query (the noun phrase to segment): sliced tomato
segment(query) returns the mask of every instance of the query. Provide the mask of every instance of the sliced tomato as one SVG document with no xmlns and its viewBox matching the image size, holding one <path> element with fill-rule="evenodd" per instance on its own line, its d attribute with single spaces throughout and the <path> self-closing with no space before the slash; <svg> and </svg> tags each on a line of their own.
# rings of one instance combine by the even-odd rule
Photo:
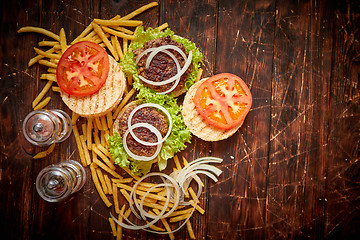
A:
<svg viewBox="0 0 360 240">
<path fill-rule="evenodd" d="M 198 113 L 210 124 L 218 128 L 226 130 L 237 126 L 243 122 L 252 104 L 252 97 L 249 89 L 242 79 L 235 75 L 228 73 L 222 73 L 213 76 L 204 81 L 198 88 L 195 94 L 194 100 Z"/>
<path fill-rule="evenodd" d="M 57 82 L 60 88 L 66 93 L 77 96 L 85 96 L 93 94 L 100 90 L 100 89 L 105 83 L 108 76 L 109 68 L 109 57 L 104 48 L 95 43 L 87 41 L 81 41 L 71 46 L 63 53 L 57 66 L 56 74 L 57 76 Z"/>
</svg>

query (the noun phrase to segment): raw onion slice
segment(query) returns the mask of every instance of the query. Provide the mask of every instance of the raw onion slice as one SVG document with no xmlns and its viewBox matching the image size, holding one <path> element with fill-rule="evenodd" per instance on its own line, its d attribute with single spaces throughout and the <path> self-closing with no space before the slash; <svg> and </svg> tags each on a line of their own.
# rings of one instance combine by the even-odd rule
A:
<svg viewBox="0 0 360 240">
<path fill-rule="evenodd" d="M 216 182 L 217 180 L 216 176 L 220 175 L 222 171 L 214 166 L 207 164 L 210 163 L 221 163 L 223 159 L 211 157 L 203 157 L 205 158 L 200 158 L 190 163 L 182 169 L 174 172 L 169 176 L 163 173 L 149 173 L 138 180 L 133 187 L 130 196 L 129 203 L 132 213 L 139 219 L 147 220 L 148 219 L 153 219 L 145 225 L 137 225 L 125 217 L 120 213 L 128 224 L 119 221 L 110 213 L 111 216 L 117 224 L 125 228 L 136 230 L 140 230 L 141 229 L 150 232 L 160 234 L 166 234 L 173 233 L 181 229 L 191 217 L 195 210 L 202 191 L 202 184 L 198 174 L 204 174 L 212 179 Z M 182 191 L 186 191 L 189 185 L 192 180 L 195 180 L 198 186 L 196 197 L 193 206 L 189 215 L 179 227 L 171 231 L 160 232 L 147 229 L 160 220 L 169 216 L 175 211 L 178 206 L 183 200 L 181 199 Z M 143 203 L 149 193 L 154 189 L 159 187 L 165 187 L 166 191 L 166 202 L 158 215 L 154 215 L 146 212 Z M 135 193 L 138 185 L 145 179 L 153 176 L 157 176 L 161 178 L 163 182 L 152 187 L 143 195 L 139 204 Z M 174 203 L 173 207 L 166 213 L 170 200 Z M 181 205 L 190 205 L 190 202 L 185 202 Z"/>
<path fill-rule="evenodd" d="M 174 81 L 179 77 L 181 77 L 187 70 L 191 63 L 192 59 L 192 51 L 190 51 L 189 54 L 188 58 L 187 58 L 185 63 L 183 67 L 180 72 L 179 72 L 170 78 L 166 80 L 159 82 L 152 81 L 145 78 L 140 75 L 139 76 L 140 79 L 145 82 L 151 85 L 158 86 L 160 86 L 165 85 Z"/>
<path fill-rule="evenodd" d="M 155 146 L 161 144 L 167 139 L 171 132 L 172 128 L 172 119 L 170 113 L 162 106 L 157 104 L 151 103 L 145 103 L 143 104 L 142 104 L 133 109 L 128 118 L 128 123 L 127 121 L 128 127 L 128 129 L 132 137 L 138 142 L 146 146 Z M 160 136 L 157 141 L 153 143 L 144 141 L 138 138 L 132 130 L 131 123 L 133 117 L 136 112 L 142 108 L 144 108 L 145 107 L 152 107 L 156 108 L 160 110 L 166 115 L 168 119 L 169 125 L 167 133 L 164 138 L 163 138 L 160 133 Z M 151 125 L 149 126 L 151 126 L 158 131 L 156 128 Z"/>
</svg>

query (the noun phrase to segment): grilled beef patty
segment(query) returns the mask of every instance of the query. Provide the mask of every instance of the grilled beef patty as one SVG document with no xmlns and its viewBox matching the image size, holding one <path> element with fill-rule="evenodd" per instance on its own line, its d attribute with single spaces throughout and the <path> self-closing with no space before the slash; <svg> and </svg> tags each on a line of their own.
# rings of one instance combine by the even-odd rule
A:
<svg viewBox="0 0 360 240">
<path fill-rule="evenodd" d="M 150 64 L 148 69 L 145 68 L 146 61 L 149 54 L 145 54 L 138 62 L 139 69 L 138 70 L 138 74 L 149 80 L 156 82 L 161 82 L 170 78 L 177 74 L 177 69 L 175 61 L 168 55 L 164 53 L 160 52 L 153 58 Z M 179 43 L 167 36 L 166 37 L 150 40 L 144 44 L 144 46 L 134 51 L 135 58 L 144 51 L 149 48 L 157 47 L 165 45 L 174 45 L 178 47 L 188 56 L 183 45 L 184 44 Z M 192 71 L 192 62 L 189 67 L 185 73 L 181 77 L 180 81 L 178 85 L 173 91 L 176 91 L 180 89 L 184 88 L 185 82 L 188 76 Z M 161 86 L 155 86 L 145 83 L 143 84 L 157 92 L 163 92 L 169 89 L 173 86 L 174 82 Z M 179 63 L 181 68 L 185 65 L 185 61 L 177 51 L 169 49 L 169 51 L 175 56 Z"/>
<path fill-rule="evenodd" d="M 168 128 L 167 118 L 162 112 L 158 111 L 154 108 L 149 107 L 145 107 L 137 111 L 133 116 L 131 124 L 132 125 L 136 123 L 148 123 L 158 129 L 163 137 L 167 134 Z M 147 146 L 143 145 L 138 142 L 128 133 L 127 140 L 127 145 L 130 151 L 137 155 L 147 157 L 151 156 L 155 153 L 157 146 Z M 144 141 L 153 143 L 158 141 L 156 135 L 148 129 L 143 127 L 133 129 L 133 131 L 138 138 Z M 127 124 L 129 115 L 132 111 L 139 104 L 135 104 L 128 107 L 122 115 L 119 122 L 119 134 L 123 137 L 128 128 Z"/>
</svg>

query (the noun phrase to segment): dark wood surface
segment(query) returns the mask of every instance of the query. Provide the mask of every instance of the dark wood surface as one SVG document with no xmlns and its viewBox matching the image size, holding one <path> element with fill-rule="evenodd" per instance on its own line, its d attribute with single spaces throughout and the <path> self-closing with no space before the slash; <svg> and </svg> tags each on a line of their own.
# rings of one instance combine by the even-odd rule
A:
<svg viewBox="0 0 360 240">
<path fill-rule="evenodd" d="M 170 1 L 162 0 L 158 6 L 143 13 L 136 18 L 144 21 L 144 25 L 155 27 L 167 21 L 174 33 L 194 41 L 204 54 L 204 76 L 210 76 L 216 73 L 231 72 L 243 78 L 250 88 L 253 96 L 253 106 L 243 125 L 234 136 L 226 140 L 213 143 L 203 141 L 194 137 L 187 149 L 179 154 L 189 160 L 208 155 L 221 157 L 225 160 L 220 167 L 223 172 L 217 184 L 204 178 L 206 187 L 200 201 L 206 210 L 204 215 L 196 213 L 191 220 L 197 239 L 360 239 L 360 70 L 360 3 L 356 1 L 322 1 L 318 0 L 300 1 L 247 0 L 239 1 Z M 25 25 L 39 26 L 57 33 L 63 26 L 69 39 L 73 39 L 95 18 L 110 18 L 117 14 L 124 15 L 151 1 L 98 1 L 73 1 L 69 0 L 55 1 L 1 1 L 0 52 L 0 120 L 0 219 L 1 239 L 114 239 L 107 220 L 109 211 L 99 197 L 89 176 L 83 189 L 61 203 L 47 203 L 38 196 L 34 185 L 36 176 L 43 167 L 68 158 L 79 160 L 73 135 L 64 143 L 56 145 L 55 152 L 43 159 L 35 160 L 31 157 L 40 150 L 30 145 L 24 138 L 21 130 L 22 120 L 32 110 L 31 102 L 45 83 L 38 78 L 46 69 L 38 65 L 27 67 L 28 60 L 35 55 L 33 48 L 45 37 L 35 34 L 18 34 L 17 30 Z M 124 239 L 157 239 L 159 236 L 139 231 L 124 230 Z M 50 93 L 53 98 L 48 108 L 58 108 L 69 111 L 56 94 Z M 186 230 L 175 233 L 177 239 L 188 238 Z M 87 168 L 88 177 L 91 171 Z M 159 237 L 165 240 L 168 236 Z"/>
</svg>

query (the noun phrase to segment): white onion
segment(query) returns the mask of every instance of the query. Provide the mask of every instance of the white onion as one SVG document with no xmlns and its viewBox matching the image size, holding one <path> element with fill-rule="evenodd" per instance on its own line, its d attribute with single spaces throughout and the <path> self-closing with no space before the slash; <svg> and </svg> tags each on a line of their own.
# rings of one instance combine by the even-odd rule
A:
<svg viewBox="0 0 360 240">
<path fill-rule="evenodd" d="M 132 158 L 136 160 L 144 161 L 148 161 L 152 160 L 159 154 L 161 150 L 162 144 L 168 137 L 171 133 L 172 127 L 172 119 L 170 113 L 163 107 L 157 104 L 151 103 L 144 103 L 134 108 L 130 114 L 127 122 L 128 128 L 123 137 L 123 142 L 124 148 L 127 154 Z M 139 110 L 145 107 L 152 107 L 156 108 L 160 110 L 167 116 L 169 124 L 167 134 L 163 137 L 158 129 L 152 125 L 148 123 L 142 123 L 131 124 L 134 114 Z M 148 157 L 144 156 L 140 156 L 135 154 L 128 148 L 126 140 L 129 133 L 136 141 L 143 145 L 148 146 L 157 146 L 155 153 L 151 156 Z M 153 143 L 144 141 L 138 138 L 132 130 L 139 127 L 143 127 L 148 129 L 157 136 L 157 140 Z"/>
<path fill-rule="evenodd" d="M 163 173 L 149 173 L 138 180 L 133 187 L 130 194 L 129 205 L 133 214 L 139 219 L 147 220 L 147 218 L 153 219 L 146 224 L 140 225 L 134 224 L 120 213 L 129 224 L 126 224 L 119 221 L 110 213 L 115 222 L 121 226 L 128 229 L 137 230 L 141 229 L 150 232 L 160 234 L 167 234 L 176 232 L 182 228 L 190 218 L 195 210 L 202 191 L 202 184 L 200 179 L 197 174 L 204 174 L 212 179 L 216 182 L 217 180 L 215 175 L 219 176 L 223 171 L 207 163 L 221 163 L 223 159 L 211 157 L 203 157 L 205 158 L 200 158 L 190 163 L 182 169 L 173 172 L 170 176 Z M 198 186 L 197 197 L 195 200 L 189 216 L 179 227 L 171 231 L 160 232 L 147 229 L 156 222 L 169 216 L 175 211 L 178 206 L 183 200 L 181 199 L 182 191 L 186 191 L 192 179 L 196 181 Z M 154 189 L 160 187 L 165 187 L 166 191 L 166 201 L 159 214 L 155 215 L 146 212 L 143 205 L 144 201 L 149 193 Z M 163 183 L 158 184 L 148 189 L 141 199 L 140 204 L 137 201 L 135 192 L 138 186 L 143 180 L 153 176 L 158 176 L 162 179 Z M 173 207 L 166 213 L 170 200 L 174 203 Z M 190 202 L 185 202 L 181 205 L 190 205 Z"/>
<path fill-rule="evenodd" d="M 186 54 L 178 47 L 174 45 L 165 45 L 161 46 L 147 49 L 137 56 L 136 61 L 136 65 L 144 55 L 150 53 L 146 61 L 145 68 L 149 68 L 151 62 L 156 55 L 161 52 L 166 54 L 170 56 L 173 60 L 175 63 L 177 67 L 177 74 L 176 74 L 172 77 L 166 80 L 159 82 L 151 81 L 140 75 L 139 76 L 140 79 L 144 82 L 151 85 L 156 86 L 162 86 L 171 83 L 175 81 L 175 82 L 171 88 L 163 92 L 158 92 L 158 94 L 166 94 L 172 92 L 177 86 L 180 81 L 181 77 L 186 71 L 190 65 L 192 60 L 192 51 L 190 51 L 188 57 L 186 57 Z M 180 65 L 178 59 L 167 49 L 171 49 L 176 51 L 181 55 L 185 62 L 185 63 L 182 69 L 180 69 Z"/>
<path fill-rule="evenodd" d="M 180 72 L 177 73 L 177 74 L 166 80 L 161 82 L 157 82 L 149 80 L 145 78 L 140 75 L 139 76 L 140 79 L 145 82 L 152 85 L 157 86 L 161 86 L 172 82 L 176 80 L 177 78 L 182 76 L 190 65 L 191 64 L 192 56 L 192 51 L 190 51 L 189 54 L 188 58 L 187 58 L 185 63 L 183 67 Z"/>
</svg>

